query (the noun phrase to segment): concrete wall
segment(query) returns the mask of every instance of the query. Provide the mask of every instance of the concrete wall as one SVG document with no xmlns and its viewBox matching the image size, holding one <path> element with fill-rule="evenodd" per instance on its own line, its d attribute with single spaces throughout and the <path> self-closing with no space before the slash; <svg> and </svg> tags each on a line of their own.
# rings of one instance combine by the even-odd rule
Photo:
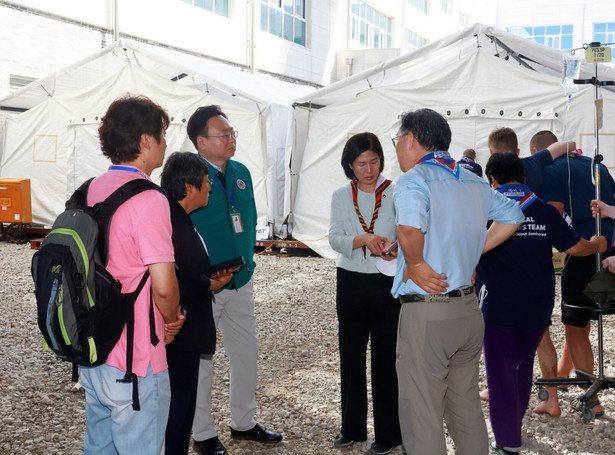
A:
<svg viewBox="0 0 615 455">
<path fill-rule="evenodd" d="M 9 94 L 9 80 L 11 74 L 36 79 L 46 75 L 94 52 L 101 49 L 109 36 L 98 30 L 64 22 L 43 16 L 0 6 L 0 96 Z"/>
</svg>

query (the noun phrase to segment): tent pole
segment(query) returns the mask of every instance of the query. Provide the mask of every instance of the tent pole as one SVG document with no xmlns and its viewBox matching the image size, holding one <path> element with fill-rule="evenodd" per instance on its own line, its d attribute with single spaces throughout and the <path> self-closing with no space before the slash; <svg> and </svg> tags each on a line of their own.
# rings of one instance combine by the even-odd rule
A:
<svg viewBox="0 0 615 455">
<path fill-rule="evenodd" d="M 110 0 L 111 5 L 112 25 L 112 38 L 114 43 L 118 41 L 119 37 L 119 23 L 118 0 Z"/>
</svg>

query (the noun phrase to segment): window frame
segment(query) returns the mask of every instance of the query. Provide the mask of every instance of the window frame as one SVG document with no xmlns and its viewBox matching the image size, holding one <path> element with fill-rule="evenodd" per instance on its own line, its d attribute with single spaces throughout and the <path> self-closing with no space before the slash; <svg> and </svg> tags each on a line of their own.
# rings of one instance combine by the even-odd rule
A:
<svg viewBox="0 0 615 455">
<path fill-rule="evenodd" d="M 260 30 L 278 37 L 292 43 L 305 47 L 307 47 L 307 0 L 260 0 Z M 271 25 L 273 17 L 281 19 L 278 25 L 276 20 L 276 28 L 272 31 Z M 277 26 L 279 25 L 279 31 Z"/>
<path fill-rule="evenodd" d="M 560 24 L 558 25 L 538 25 L 520 26 L 508 27 L 507 31 L 516 35 L 532 40 L 536 42 L 565 52 L 569 52 L 573 48 L 574 28 L 573 24 Z"/>
<path fill-rule="evenodd" d="M 182 2 L 187 3 L 193 6 L 215 14 L 223 17 L 230 18 L 230 0 L 181 0 Z M 221 3 L 225 5 L 225 10 L 226 14 L 223 14 L 220 10 L 219 6 Z M 211 9 L 205 5 L 205 1 L 211 3 Z M 197 4 L 201 2 L 203 4 Z"/>
<path fill-rule="evenodd" d="M 350 25 L 349 36 L 350 40 L 358 44 L 367 48 L 378 49 L 386 49 L 391 48 L 392 42 L 392 18 L 371 4 L 363 0 L 351 0 L 350 4 L 349 15 Z"/>
</svg>

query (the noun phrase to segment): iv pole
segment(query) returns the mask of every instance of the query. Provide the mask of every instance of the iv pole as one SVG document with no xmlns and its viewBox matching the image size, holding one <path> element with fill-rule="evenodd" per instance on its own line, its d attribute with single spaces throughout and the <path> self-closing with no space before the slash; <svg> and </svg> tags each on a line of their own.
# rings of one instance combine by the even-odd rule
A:
<svg viewBox="0 0 615 455">
<path fill-rule="evenodd" d="M 594 60 L 593 64 L 594 72 L 594 76 L 590 79 L 573 79 L 574 84 L 592 84 L 594 87 L 594 137 L 595 141 L 594 154 L 592 158 L 592 181 L 595 187 L 595 199 L 600 201 L 600 169 L 599 165 L 603 161 L 603 157 L 600 153 L 599 148 L 599 131 L 602 121 L 602 106 L 600 105 L 600 87 L 610 85 L 615 85 L 615 81 L 602 81 L 598 80 L 598 60 Z M 596 235 L 601 235 L 601 219 L 598 215 L 595 220 Z M 601 49 L 601 43 L 598 42 L 593 42 L 583 48 Z M 597 271 L 601 270 L 601 253 L 597 253 L 596 258 L 597 258 L 596 269 Z"/>
<path fill-rule="evenodd" d="M 615 388 L 615 378 L 608 378 L 604 377 L 603 356 L 603 315 L 603 311 L 596 311 L 598 318 L 598 331 L 599 371 L 598 376 L 576 369 L 576 378 L 538 379 L 533 383 L 539 387 L 538 394 L 539 398 L 544 401 L 548 398 L 548 393 L 543 386 L 568 385 L 589 386 L 585 393 L 576 399 L 580 402 L 578 410 L 582 413 L 583 422 L 588 422 L 595 418 L 595 414 L 589 403 L 589 399 L 599 391 L 605 388 Z M 600 97 L 600 87 L 615 85 L 615 81 L 599 81 L 598 76 L 598 62 L 606 62 L 611 60 L 611 48 L 603 47 L 613 43 L 602 45 L 598 42 L 583 45 L 586 52 L 586 61 L 594 63 L 594 76 L 590 79 L 573 79 L 574 84 L 590 84 L 594 86 L 594 130 L 595 146 L 591 164 L 592 180 L 595 190 L 595 199 L 600 201 L 600 163 L 604 160 L 599 150 L 599 131 L 602 126 L 602 101 Z M 596 235 L 601 235 L 601 217 L 597 216 L 595 222 Z M 601 271 L 602 256 L 599 252 L 596 256 L 596 270 Z M 575 308 L 571 304 L 568 308 Z M 575 49 L 570 53 L 574 55 Z M 609 311 L 610 315 L 615 311 Z"/>
<path fill-rule="evenodd" d="M 599 59 L 601 55 L 599 51 L 604 49 L 599 42 L 593 42 L 583 48 L 586 49 L 586 61 L 588 55 L 598 54 L 598 58 L 593 58 L 594 76 L 590 79 L 573 79 L 574 84 L 590 84 L 594 86 L 594 137 L 595 141 L 594 154 L 592 158 L 592 179 L 595 189 L 595 200 L 601 200 L 600 185 L 600 164 L 603 160 L 599 147 L 599 130 L 602 125 L 602 107 L 600 95 L 600 87 L 611 85 L 615 85 L 615 81 L 600 81 L 598 78 L 598 61 L 607 61 L 606 59 Z M 599 373 L 596 379 L 599 381 L 604 379 L 603 352 L 603 315 L 601 311 L 598 314 L 598 351 L 599 357 L 598 361 Z M 601 235 L 601 217 L 598 215 L 595 220 L 596 235 Z M 601 271 L 602 253 L 596 253 L 596 271 Z M 595 387 L 597 389 L 602 388 L 595 383 L 590 389 Z M 608 62 L 610 59 L 610 52 L 608 52 Z"/>
</svg>

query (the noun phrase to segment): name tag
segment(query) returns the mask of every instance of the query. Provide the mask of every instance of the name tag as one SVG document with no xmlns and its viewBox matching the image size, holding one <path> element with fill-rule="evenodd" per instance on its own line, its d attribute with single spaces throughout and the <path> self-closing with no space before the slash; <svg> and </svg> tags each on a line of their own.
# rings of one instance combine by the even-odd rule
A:
<svg viewBox="0 0 615 455">
<path fill-rule="evenodd" d="M 234 211 L 231 215 L 231 219 L 232 223 L 235 233 L 240 233 L 244 232 L 240 213 Z"/>
</svg>

